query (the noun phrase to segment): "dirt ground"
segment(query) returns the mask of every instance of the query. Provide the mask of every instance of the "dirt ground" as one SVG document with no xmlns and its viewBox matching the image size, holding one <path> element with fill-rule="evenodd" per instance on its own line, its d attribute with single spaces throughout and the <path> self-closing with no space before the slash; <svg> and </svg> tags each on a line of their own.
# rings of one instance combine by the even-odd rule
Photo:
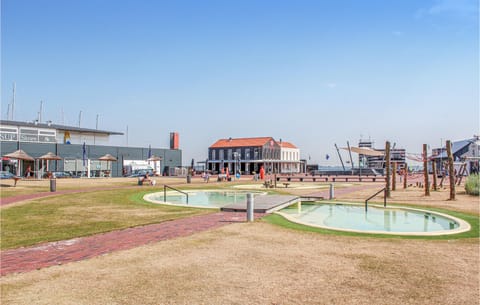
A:
<svg viewBox="0 0 480 305">
<path fill-rule="evenodd" d="M 164 241 L 87 260 L 21 274 L 8 275 L 1 278 L 1 304 L 475 304 L 479 304 L 479 280 L 480 262 L 479 239 L 432 240 L 384 239 L 325 235 L 291 230 L 258 221 L 253 223 L 238 223 L 187 237 Z M 392 192 L 392 202 L 439 207 L 479 214 L 479 198 L 459 193 L 456 201 L 448 201 L 448 190 L 433 192 L 431 197 L 424 197 L 422 189 L 410 188 Z M 344 200 L 363 200 L 373 193 L 371 188 L 340 196 Z"/>
</svg>

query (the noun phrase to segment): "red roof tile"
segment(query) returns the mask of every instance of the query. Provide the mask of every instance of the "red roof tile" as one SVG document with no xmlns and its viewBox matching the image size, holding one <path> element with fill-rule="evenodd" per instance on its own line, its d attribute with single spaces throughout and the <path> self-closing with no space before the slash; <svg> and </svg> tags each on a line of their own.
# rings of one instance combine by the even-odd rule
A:
<svg viewBox="0 0 480 305">
<path fill-rule="evenodd" d="M 264 145 L 269 141 L 274 139 L 271 137 L 259 137 L 257 138 L 240 138 L 232 139 L 234 138 L 226 139 L 221 139 L 216 142 L 212 145 L 211 144 L 210 148 L 216 148 L 237 147 L 243 147 L 258 146 L 262 146 Z"/>
<path fill-rule="evenodd" d="M 286 148 L 297 148 L 296 146 L 289 142 L 281 142 L 280 145 L 281 147 Z"/>
</svg>

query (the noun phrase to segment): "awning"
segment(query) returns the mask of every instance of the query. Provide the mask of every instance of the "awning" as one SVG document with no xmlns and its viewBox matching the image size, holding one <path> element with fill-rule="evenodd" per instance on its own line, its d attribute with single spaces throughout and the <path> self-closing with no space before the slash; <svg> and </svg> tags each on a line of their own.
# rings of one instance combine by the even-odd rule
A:
<svg viewBox="0 0 480 305">
<path fill-rule="evenodd" d="M 372 148 L 360 147 L 350 147 L 350 151 L 356 153 L 369 156 L 384 156 L 384 152 L 371 149 Z M 343 147 L 340 149 L 349 150 L 349 148 L 345 147 Z"/>
</svg>

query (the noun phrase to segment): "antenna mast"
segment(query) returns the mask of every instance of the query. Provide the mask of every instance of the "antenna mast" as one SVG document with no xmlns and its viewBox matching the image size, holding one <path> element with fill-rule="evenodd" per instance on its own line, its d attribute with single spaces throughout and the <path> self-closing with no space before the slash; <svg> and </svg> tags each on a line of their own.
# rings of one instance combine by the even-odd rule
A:
<svg viewBox="0 0 480 305">
<path fill-rule="evenodd" d="M 13 93 L 12 104 L 11 119 L 13 122 L 14 118 L 15 102 L 15 98 L 16 84 L 17 83 L 13 82 Z"/>
<path fill-rule="evenodd" d="M 40 101 L 40 108 L 39 115 L 38 119 L 39 123 L 42 123 L 42 119 L 43 107 L 43 101 Z"/>
<path fill-rule="evenodd" d="M 79 117 L 78 126 L 80 129 L 81 125 L 82 111 L 79 112 Z"/>
</svg>

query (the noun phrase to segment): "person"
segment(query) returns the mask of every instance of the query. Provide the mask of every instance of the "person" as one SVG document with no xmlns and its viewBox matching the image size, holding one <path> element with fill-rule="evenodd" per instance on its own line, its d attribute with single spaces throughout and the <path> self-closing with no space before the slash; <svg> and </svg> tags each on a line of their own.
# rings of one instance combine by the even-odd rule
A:
<svg viewBox="0 0 480 305">
<path fill-rule="evenodd" d="M 150 176 L 149 178 L 149 174 L 150 173 L 146 172 L 141 181 L 142 181 L 142 183 L 146 182 L 150 182 L 151 184 Z"/>
<path fill-rule="evenodd" d="M 265 176 L 265 171 L 263 165 L 262 165 L 260 169 L 260 179 L 263 180 L 264 180 Z"/>
<path fill-rule="evenodd" d="M 28 166 L 25 173 L 25 177 L 28 177 L 26 178 L 30 177 L 31 173 L 31 166 Z"/>
</svg>

